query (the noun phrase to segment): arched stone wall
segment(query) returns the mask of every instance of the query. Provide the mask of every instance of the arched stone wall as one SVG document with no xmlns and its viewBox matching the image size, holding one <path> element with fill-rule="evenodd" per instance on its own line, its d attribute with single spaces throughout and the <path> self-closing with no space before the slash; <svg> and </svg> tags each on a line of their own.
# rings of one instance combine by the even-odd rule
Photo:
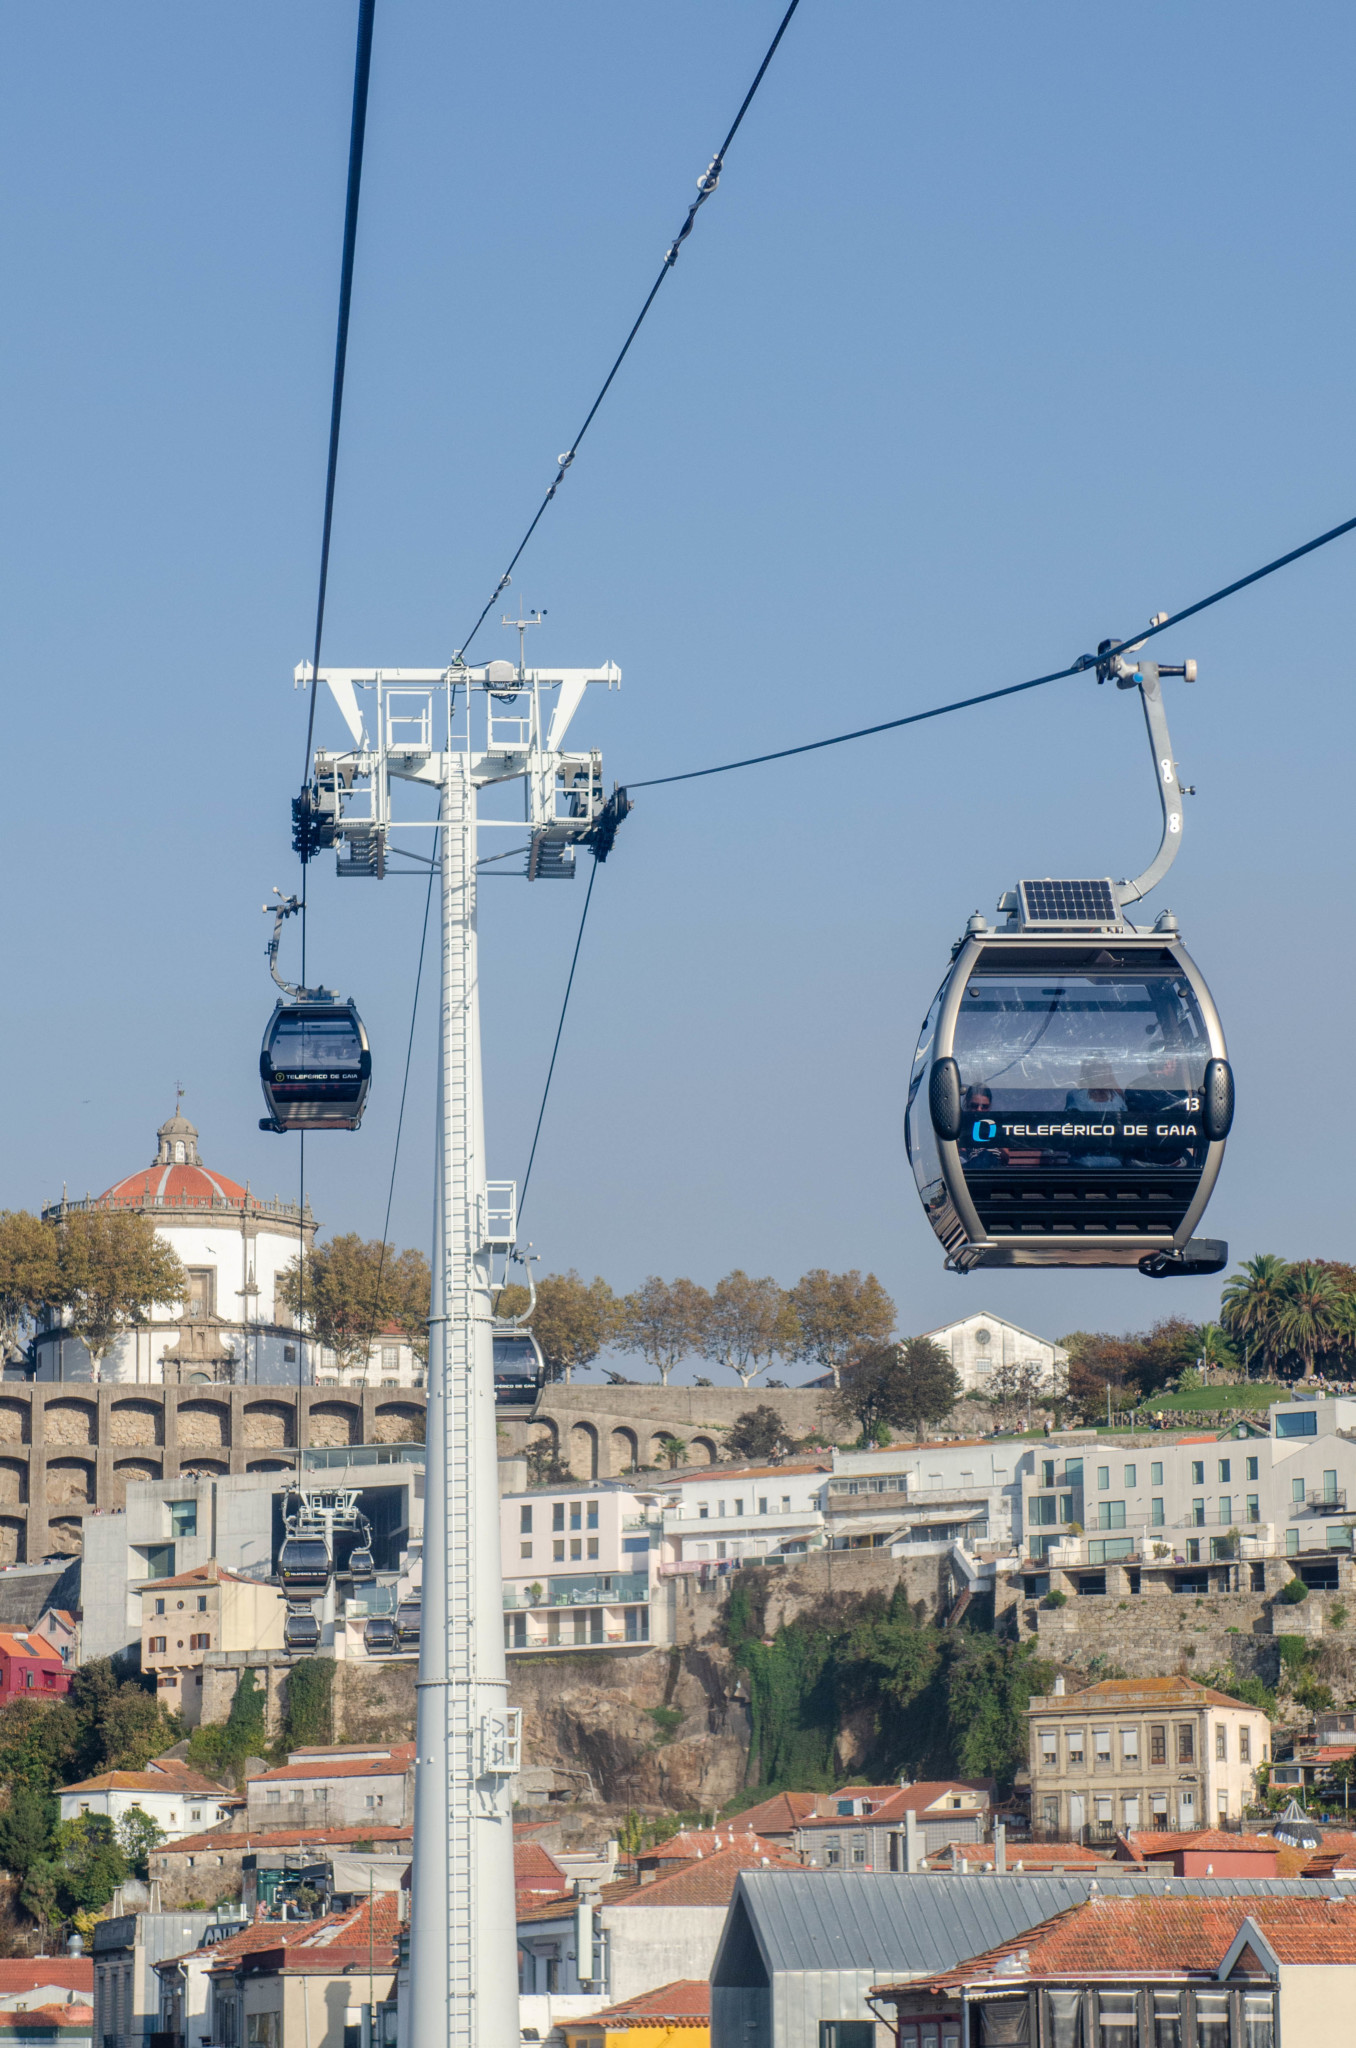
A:
<svg viewBox="0 0 1356 2048">
<path fill-rule="evenodd" d="M 0 1565 L 23 1563 L 26 1559 L 26 1525 L 23 1518 L 0 1514 Z"/>
<path fill-rule="evenodd" d="M 71 1398 L 63 1398 L 46 1404 L 44 1421 L 47 1442 L 52 1445 L 91 1445 L 97 1442 L 97 1410 L 93 1402 Z"/>
<path fill-rule="evenodd" d="M 0 1443 L 11 1444 L 23 1444 L 31 1441 L 31 1407 L 26 1403 L 21 1403 L 12 1399 L 0 1399 Z"/>
<path fill-rule="evenodd" d="M 689 1440 L 687 1462 L 691 1464 L 706 1464 L 715 1465 L 719 1459 L 716 1443 L 712 1437 L 699 1434 Z"/>
<path fill-rule="evenodd" d="M 635 1431 L 625 1426 L 612 1428 L 610 1441 L 612 1458 L 611 1469 L 612 1475 L 618 1476 L 635 1472 L 639 1463 L 639 1447 Z"/>
<path fill-rule="evenodd" d="M 45 1554 L 57 1554 L 69 1556 L 80 1556 L 83 1549 L 83 1525 L 79 1519 L 58 1516 L 50 1519 L 48 1525 L 48 1538 Z"/>
<path fill-rule="evenodd" d="M 597 1428 L 590 1422 L 581 1420 L 574 1423 L 570 1430 L 569 1466 L 576 1477 L 587 1482 L 599 1478 L 599 1445 Z"/>
<path fill-rule="evenodd" d="M 113 1446 L 163 1445 L 164 1440 L 164 1411 L 162 1403 L 135 1399 L 112 1402 L 109 1412 L 109 1443 Z"/>
<path fill-rule="evenodd" d="M 73 1457 L 63 1457 L 49 1461 L 47 1472 L 47 1502 L 50 1510 L 90 1505 L 96 1501 L 96 1467 L 92 1461 Z"/>
<path fill-rule="evenodd" d="M 186 1456 L 196 1451 L 210 1451 L 229 1446 L 230 1438 L 229 1408 L 223 1402 L 205 1401 L 181 1402 L 178 1408 L 178 1430 L 181 1455 Z"/>
<path fill-rule="evenodd" d="M 377 1406 L 374 1419 L 375 1442 L 384 1443 L 402 1443 L 423 1442 L 425 1437 L 425 1409 L 412 1403 L 386 1402 Z"/>
<path fill-rule="evenodd" d="M 294 1447 L 296 1441 L 294 1408 L 278 1402 L 259 1401 L 247 1404 L 244 1411 L 244 1441 L 249 1450 L 259 1451 Z"/>
<path fill-rule="evenodd" d="M 308 1438 L 311 1445 L 328 1448 L 346 1446 L 361 1441 L 361 1410 L 350 1403 L 328 1402 L 311 1407 L 308 1423 Z"/>
</svg>

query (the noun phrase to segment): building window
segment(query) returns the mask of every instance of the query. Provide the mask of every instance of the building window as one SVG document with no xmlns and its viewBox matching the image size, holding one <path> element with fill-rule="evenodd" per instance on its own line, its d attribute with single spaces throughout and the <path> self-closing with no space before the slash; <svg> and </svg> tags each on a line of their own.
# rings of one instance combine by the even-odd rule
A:
<svg viewBox="0 0 1356 2048">
<path fill-rule="evenodd" d="M 759 1497 L 758 1502 L 758 1513 L 765 1516 L 769 1510 L 768 1497 Z"/>
<path fill-rule="evenodd" d="M 197 1809 L 191 1809 L 189 1817 L 191 1821 L 200 1821 L 202 1817 L 202 1808 Z"/>
<path fill-rule="evenodd" d="M 386 1345 L 381 1348 L 381 1369 L 386 1372 L 397 1372 L 399 1365 L 399 1350 L 397 1346 Z"/>
<path fill-rule="evenodd" d="M 169 1533 L 176 1538 L 191 1537 L 197 1535 L 197 1500 L 175 1501 L 168 1503 L 171 1528 Z"/>
<path fill-rule="evenodd" d="M 1043 1795 L 1042 1800 L 1042 1827 L 1048 1830 L 1056 1830 L 1059 1825 L 1059 1795 Z"/>
<path fill-rule="evenodd" d="M 164 1598 L 156 1597 L 154 1604 L 154 1611 L 157 1616 L 163 1616 L 166 1611 L 166 1604 Z"/>
<path fill-rule="evenodd" d="M 1074 1495 L 1070 1493 L 1060 1493 L 1059 1498 L 1059 1523 L 1066 1526 L 1075 1519 L 1074 1510 Z"/>
<path fill-rule="evenodd" d="M 533 1546 L 531 1542 L 520 1542 L 520 1558 L 526 1560 L 531 1560 L 533 1553 Z"/>
<path fill-rule="evenodd" d="M 581 1529 L 583 1511 L 582 1502 L 572 1500 L 569 1504 L 569 1526 L 572 1531 Z"/>
<path fill-rule="evenodd" d="M 1186 1556 L 1188 1563 L 1199 1563 L 1201 1558 L 1201 1548 L 1200 1539 L 1194 1539 L 1188 1538 L 1185 1544 Z M 1189 1585 L 1184 1581 L 1180 1583 L 1184 1591 L 1204 1591 L 1208 1589 L 1203 1580 L 1198 1587 L 1195 1583 Z"/>
<path fill-rule="evenodd" d="M 818 2048 L 874 2048 L 876 2030 L 874 2021 L 850 2020 L 820 2020 L 819 2025 Z"/>
<path fill-rule="evenodd" d="M 531 1505 L 520 1506 L 520 1533 L 526 1535 L 532 1533 L 533 1525 L 533 1511 Z"/>
<path fill-rule="evenodd" d="M 1239 1758 L 1242 1763 L 1251 1763 L 1251 1731 L 1246 1725 L 1239 1728 Z"/>
<path fill-rule="evenodd" d="M 781 1512 L 786 1513 L 790 1513 L 792 1504 L 790 1496 L 781 1496 Z"/>
<path fill-rule="evenodd" d="M 191 1651 L 206 1650 L 211 1648 L 209 1632 L 190 1635 L 189 1646 Z"/>
<path fill-rule="evenodd" d="M 1137 1467 L 1133 1464 L 1127 1464 L 1124 1468 L 1124 1484 L 1127 1489 L 1134 1490 L 1137 1486 Z"/>
<path fill-rule="evenodd" d="M 825 1836 L 824 1849 L 824 1859 L 826 1867 L 834 1868 L 841 1867 L 842 1859 L 841 1839 L 838 1835 Z"/>
<path fill-rule="evenodd" d="M 1150 1482 L 1151 1486 L 1161 1486 L 1163 1482 L 1163 1463 L 1156 1461 L 1151 1464 L 1151 1477 Z"/>
<path fill-rule="evenodd" d="M 1093 1729 L 1094 1760 L 1096 1766 L 1109 1768 L 1112 1761 L 1112 1739 L 1110 1729 Z"/>
<path fill-rule="evenodd" d="M 1056 1465 L 1054 1460 L 1043 1460 L 1041 1464 L 1041 1486 L 1048 1488 L 1053 1488 L 1055 1484 Z"/>
<path fill-rule="evenodd" d="M 208 1610 L 208 1597 L 200 1594 L 197 1598 L 197 1612 L 205 1614 Z"/>
<path fill-rule="evenodd" d="M 582 1538 L 571 1538 L 570 1542 L 569 1551 L 571 1561 L 577 1561 L 582 1560 Z"/>
<path fill-rule="evenodd" d="M 1098 1502 L 1098 1527 L 1105 1529 L 1125 1528 L 1126 1524 L 1125 1502 L 1123 1500 Z"/>
<path fill-rule="evenodd" d="M 266 1803 L 271 1804 L 276 1804 L 280 1803 L 281 1797 L 281 1793 L 279 1789 L 269 1787 L 266 1791 Z"/>
<path fill-rule="evenodd" d="M 649 1609 L 645 1606 L 637 1606 L 624 1609 L 624 1626 L 625 1640 L 629 1642 L 645 1642 L 649 1640 Z"/>
<path fill-rule="evenodd" d="M 599 1557 L 599 1538 L 590 1536 L 587 1540 L 587 1558 L 596 1561 Z"/>
<path fill-rule="evenodd" d="M 1292 1482 L 1292 1504 L 1304 1506 L 1306 1495 L 1306 1481 L 1302 1478 L 1294 1478 Z"/>
<path fill-rule="evenodd" d="M 1080 1729 L 1070 1729 L 1067 1734 L 1067 1760 L 1070 1767 L 1082 1768 L 1084 1764 L 1084 1731 Z"/>
<path fill-rule="evenodd" d="M 1271 1992 L 1259 1993 L 1245 1992 L 1243 1996 L 1243 2048 L 1274 2048 L 1275 2038 L 1274 1997 Z"/>
<path fill-rule="evenodd" d="M 1030 1500 L 1030 1523 L 1036 1527 L 1054 1526 L 1056 1522 L 1056 1497 L 1052 1494 L 1032 1496 Z"/>
<path fill-rule="evenodd" d="M 1223 1762 L 1227 1761 L 1228 1754 L 1227 1745 L 1227 1727 L 1221 1723 L 1215 1727 L 1215 1760 Z"/>
<path fill-rule="evenodd" d="M 1057 1731 L 1053 1728 L 1041 1730 L 1039 1734 L 1040 1750 L 1040 1760 L 1042 1767 L 1049 1769 L 1058 1768 L 1058 1740 Z"/>
<path fill-rule="evenodd" d="M 215 1305 L 215 1270 L 211 1268 L 189 1268 L 187 1272 L 188 1289 L 186 1307 L 187 1315 L 193 1319 L 205 1320 L 213 1316 Z"/>
<path fill-rule="evenodd" d="M 1098 1467 L 1097 1472 L 1097 1485 L 1099 1491 L 1109 1490 L 1110 1480 L 1110 1467 Z"/>
<path fill-rule="evenodd" d="M 1206 1518 L 1205 1503 L 1204 1498 L 1195 1498 L 1192 1502 L 1191 1512 L 1192 1516 L 1192 1525 L 1197 1527 L 1204 1526 Z"/>
<path fill-rule="evenodd" d="M 1123 1728 L 1121 1732 L 1122 1765 L 1138 1767 L 1139 1761 L 1139 1736 L 1137 1728 Z"/>
<path fill-rule="evenodd" d="M 1229 2048 L 1230 2027 L 1229 2016 L 1230 1994 L 1226 1991 L 1220 1992 L 1197 1991 L 1195 1997 L 1198 2048 Z"/>
<path fill-rule="evenodd" d="M 553 1561 L 563 1561 L 565 1557 L 565 1543 L 563 1539 L 554 1539 L 552 1545 Z"/>
<path fill-rule="evenodd" d="M 168 1639 L 164 1636 L 151 1636 L 150 1641 L 150 1654 L 155 1655 L 165 1653 Z"/>
<path fill-rule="evenodd" d="M 1167 1764 L 1167 1732 L 1165 1724 L 1151 1724 L 1149 1729 L 1150 1745 L 1150 1764 Z"/>
<path fill-rule="evenodd" d="M 1297 1556 L 1299 1552 L 1299 1530 L 1291 1528 L 1286 1530 L 1286 1556 Z"/>
<path fill-rule="evenodd" d="M 1245 1519 L 1250 1524 L 1260 1523 L 1260 1516 L 1259 1495 L 1251 1494 L 1246 1497 L 1246 1507 Z"/>
<path fill-rule="evenodd" d="M 586 1503 L 586 1529 L 595 1530 L 599 1527 L 599 1504 L 597 1500 L 593 1500 Z"/>
<path fill-rule="evenodd" d="M 1233 1506 L 1232 1495 L 1219 1496 L 1219 1522 L 1226 1527 L 1232 1524 L 1233 1518 Z"/>
<path fill-rule="evenodd" d="M 286 1363 L 296 1363 L 297 1351 L 295 1344 L 284 1344 L 283 1349 L 283 1358 Z"/>
<path fill-rule="evenodd" d="M 867 1860 L 867 1849 L 866 1838 L 864 1834 L 853 1835 L 852 1842 L 852 1863 L 854 1867 L 864 1867 Z"/>
<path fill-rule="evenodd" d="M 1176 1724 L 1176 1751 L 1178 1764 L 1188 1764 L 1195 1761 L 1194 1740 L 1195 1729 L 1192 1723 Z"/>
<path fill-rule="evenodd" d="M 313 1800 L 317 1803 L 327 1803 L 328 1799 L 328 1788 L 313 1788 Z"/>
<path fill-rule="evenodd" d="M 1246 1459 L 1245 1477 L 1251 1481 L 1259 1479 L 1259 1459 L 1255 1455 Z"/>
<path fill-rule="evenodd" d="M 565 1504 L 561 1502 L 555 1502 L 552 1509 L 552 1525 L 553 1531 L 563 1531 L 565 1527 Z"/>
<path fill-rule="evenodd" d="M 1151 1511 L 1150 1516 L 1151 1526 L 1160 1527 L 1165 1523 L 1164 1498 L 1155 1496 L 1151 1498 L 1150 1507 Z"/>
</svg>

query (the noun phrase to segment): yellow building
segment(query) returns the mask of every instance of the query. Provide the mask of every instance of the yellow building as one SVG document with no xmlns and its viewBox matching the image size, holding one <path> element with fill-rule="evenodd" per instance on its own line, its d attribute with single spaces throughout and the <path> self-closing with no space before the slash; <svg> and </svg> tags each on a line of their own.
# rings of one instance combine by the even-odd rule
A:
<svg viewBox="0 0 1356 2048">
<path fill-rule="evenodd" d="M 567 2048 L 710 2048 L 710 1986 L 706 1980 L 679 1980 L 582 2019 L 562 2019 L 559 2023 Z"/>
<path fill-rule="evenodd" d="M 253 1653 L 284 1648 L 285 1597 L 279 1588 L 224 1570 L 214 1561 L 167 1579 L 149 1581 L 138 1587 L 142 1605 L 141 1651 L 143 1673 L 155 1672 L 158 1693 L 166 1707 L 181 1714 L 186 1727 L 196 1727 L 201 1719 L 204 1658 L 208 1652 Z"/>
</svg>

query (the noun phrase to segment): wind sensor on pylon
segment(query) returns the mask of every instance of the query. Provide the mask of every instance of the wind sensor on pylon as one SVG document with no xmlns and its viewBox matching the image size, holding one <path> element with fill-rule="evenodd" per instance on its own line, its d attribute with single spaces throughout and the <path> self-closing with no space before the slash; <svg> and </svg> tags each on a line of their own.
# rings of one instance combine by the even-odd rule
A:
<svg viewBox="0 0 1356 2048">
<path fill-rule="evenodd" d="M 536 881 L 572 879 L 581 846 L 604 862 L 630 805 L 624 789 L 604 793 L 600 753 L 565 749 L 566 733 L 590 685 L 619 686 L 619 668 L 528 668 L 523 643 L 534 618 L 518 620 L 520 659 L 430 669 L 298 667 L 300 686 L 326 685 L 352 742 L 339 752 L 317 748 L 306 791 L 293 810 L 303 859 L 332 846 L 342 879 L 391 877 L 407 859 L 441 870 L 441 989 L 423 1581 L 418 1692 L 411 1924 L 411 2039 L 451 2048 L 499 2048 L 518 2034 L 511 1779 L 519 1766 L 519 1716 L 508 1707 L 502 1621 L 493 1358 L 496 1323 L 494 1260 L 518 1258 L 516 1185 L 488 1180 L 484 1131 L 477 942 L 479 832 L 506 829 L 523 838 L 488 869 Z M 521 817 L 480 815 L 481 792 L 523 783 Z M 427 815 L 430 792 L 438 796 L 437 818 Z"/>
</svg>

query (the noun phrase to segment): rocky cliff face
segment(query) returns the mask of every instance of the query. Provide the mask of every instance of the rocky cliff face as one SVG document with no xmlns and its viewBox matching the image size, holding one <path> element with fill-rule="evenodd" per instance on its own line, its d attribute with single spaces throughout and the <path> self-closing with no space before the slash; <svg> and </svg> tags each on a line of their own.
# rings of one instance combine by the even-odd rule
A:
<svg viewBox="0 0 1356 2048">
<path fill-rule="evenodd" d="M 557 1789 L 613 1805 L 659 1806 L 680 1810 L 710 1810 L 726 1803 L 742 1787 L 748 1749 L 748 1723 L 744 1705 L 732 1695 L 736 1677 L 726 1653 L 709 1645 L 642 1652 L 633 1657 L 583 1653 L 512 1661 L 510 1668 L 510 1698 L 524 1713 L 524 1751 L 529 1764 L 518 1796 L 532 1802 Z"/>
</svg>

